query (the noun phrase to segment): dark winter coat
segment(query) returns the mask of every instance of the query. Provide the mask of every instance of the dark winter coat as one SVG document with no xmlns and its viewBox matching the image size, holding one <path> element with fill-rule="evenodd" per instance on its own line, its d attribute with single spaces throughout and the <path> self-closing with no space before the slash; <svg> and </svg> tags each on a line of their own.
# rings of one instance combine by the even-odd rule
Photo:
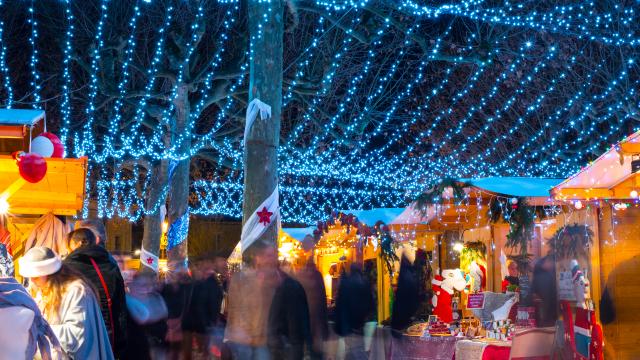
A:
<svg viewBox="0 0 640 360">
<path fill-rule="evenodd" d="M 306 348 L 308 349 L 311 345 L 311 338 L 309 312 L 306 296 L 304 289 L 300 283 L 283 272 L 279 272 L 283 280 L 276 290 L 274 296 L 271 306 L 268 319 L 267 338 L 267 343 L 273 359 L 302 359 Z"/>
<path fill-rule="evenodd" d="M 191 302 L 185 312 L 182 323 L 183 330 L 202 334 L 207 333 L 211 328 L 215 326 L 219 318 L 223 295 L 223 290 L 217 279 L 213 275 L 204 280 L 194 282 L 193 287 L 193 292 L 191 298 Z"/>
<path fill-rule="evenodd" d="M 97 245 L 87 245 L 79 248 L 72 252 L 65 258 L 64 263 L 74 270 L 80 273 L 98 293 L 100 308 L 107 329 L 111 338 L 115 340 L 113 345 L 111 343 L 116 358 L 120 358 L 126 349 L 127 339 L 127 312 L 125 296 L 125 285 L 121 274 L 116 262 L 105 248 Z M 92 264 L 90 258 L 95 261 L 102 274 L 112 301 L 113 327 L 111 325 L 111 320 L 107 301 L 107 297 L 99 277 Z M 115 334 L 112 334 L 112 329 L 114 329 Z"/>
<path fill-rule="evenodd" d="M 335 305 L 335 332 L 340 336 L 346 336 L 353 333 L 362 334 L 364 325 L 373 310 L 373 295 L 370 285 L 364 277 L 361 271 L 353 266 L 349 275 L 343 274 L 341 277 Z"/>
<path fill-rule="evenodd" d="M 405 329 L 411 325 L 412 319 L 419 307 L 419 289 L 418 280 L 415 267 L 410 263 L 406 257 L 402 258 L 396 293 L 392 308 L 392 313 L 391 326 L 393 330 L 397 330 L 392 334 L 401 334 Z"/>
</svg>

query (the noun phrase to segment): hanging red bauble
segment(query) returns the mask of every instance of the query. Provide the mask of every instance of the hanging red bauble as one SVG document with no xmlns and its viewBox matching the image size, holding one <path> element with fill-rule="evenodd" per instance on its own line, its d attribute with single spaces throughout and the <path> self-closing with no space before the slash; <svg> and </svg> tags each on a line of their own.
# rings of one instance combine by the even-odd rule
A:
<svg viewBox="0 0 640 360">
<path fill-rule="evenodd" d="M 47 164 L 44 158 L 37 154 L 33 153 L 21 154 L 17 154 L 17 163 L 19 170 L 19 172 L 23 179 L 31 183 L 37 183 L 42 180 L 45 176 L 47 171 Z"/>
<path fill-rule="evenodd" d="M 53 158 L 61 158 L 64 156 L 64 152 L 65 152 L 64 146 L 59 138 L 55 134 L 48 132 L 44 132 L 39 135 L 47 138 L 53 143 L 54 149 L 53 154 L 50 156 Z"/>
</svg>

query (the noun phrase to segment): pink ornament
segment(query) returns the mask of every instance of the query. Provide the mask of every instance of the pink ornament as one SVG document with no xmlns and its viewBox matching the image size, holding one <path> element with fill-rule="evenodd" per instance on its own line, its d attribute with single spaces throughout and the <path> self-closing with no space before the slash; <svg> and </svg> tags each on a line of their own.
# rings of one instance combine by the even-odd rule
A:
<svg viewBox="0 0 640 360">
<path fill-rule="evenodd" d="M 65 152 L 64 146 L 61 141 L 55 134 L 48 132 L 44 132 L 39 135 L 47 138 L 52 142 L 54 149 L 53 154 L 50 156 L 53 158 L 61 158 L 64 156 L 64 152 Z"/>
<path fill-rule="evenodd" d="M 42 180 L 45 176 L 47 171 L 47 164 L 45 160 L 42 156 L 34 153 L 30 153 L 26 154 L 23 153 L 18 155 L 17 159 L 17 163 L 19 170 L 20 175 L 28 182 L 33 183 L 37 183 Z"/>
</svg>

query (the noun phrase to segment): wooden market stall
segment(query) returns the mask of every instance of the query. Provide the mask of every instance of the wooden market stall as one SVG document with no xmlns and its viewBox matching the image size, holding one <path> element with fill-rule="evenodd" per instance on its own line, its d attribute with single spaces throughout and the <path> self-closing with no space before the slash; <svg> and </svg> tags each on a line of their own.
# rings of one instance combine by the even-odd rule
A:
<svg viewBox="0 0 640 360">
<path fill-rule="evenodd" d="M 289 259 L 294 265 L 301 266 L 295 261 L 312 256 L 314 262 L 324 279 L 328 302 L 335 300 L 340 274 L 348 269 L 354 263 L 361 265 L 366 275 L 371 277 L 372 287 L 376 289 L 378 309 L 378 319 L 387 319 L 390 315 L 390 297 L 391 281 L 386 265 L 380 256 L 381 247 L 374 233 L 365 233 L 376 227 L 384 227 L 389 232 L 394 231 L 385 225 L 391 223 L 397 216 L 403 212 L 404 208 L 381 208 L 369 210 L 342 210 L 334 214 L 326 221 L 319 222 L 316 227 L 296 228 L 282 228 L 279 239 L 280 255 Z M 291 244 L 293 238 L 301 245 Z M 290 255 L 284 254 L 290 251 Z"/>
<path fill-rule="evenodd" d="M 555 199 L 566 202 L 575 212 L 575 222 L 590 227 L 593 232 L 593 241 L 590 247 L 591 262 L 591 291 L 596 311 L 604 326 L 605 352 L 608 358 L 631 359 L 640 357 L 640 338 L 635 330 L 640 319 L 640 306 L 638 300 L 640 293 L 640 242 L 637 237 L 640 232 L 640 205 L 638 199 L 640 188 L 640 132 L 636 132 L 618 143 L 580 171 L 553 188 L 551 192 Z"/>
<path fill-rule="evenodd" d="M 465 248 L 465 244 L 473 246 L 483 244 L 486 249 L 487 276 L 486 283 L 486 290 L 499 292 L 501 288 L 502 273 L 501 252 L 507 255 L 516 255 L 517 250 L 507 247 L 507 235 L 510 230 L 509 215 L 524 202 L 543 211 L 535 220 L 534 235 L 530 242 L 528 252 L 536 257 L 546 254 L 544 240 L 552 235 L 557 226 L 555 216 L 559 211 L 554 200 L 549 195 L 549 190 L 563 180 L 559 179 L 507 177 L 493 177 L 477 179 L 458 179 L 451 185 L 458 188 L 458 197 L 454 193 L 452 186 L 442 186 L 435 202 L 422 205 L 422 209 L 414 202 L 393 222 L 394 226 L 410 228 L 424 240 L 417 243 L 427 250 L 433 247 L 433 266 L 435 270 L 456 268 L 460 267 L 460 253 Z"/>
<path fill-rule="evenodd" d="M 36 223 L 44 216 L 55 216 L 64 217 L 77 215 L 78 211 L 82 208 L 84 199 L 87 164 L 87 158 L 64 158 L 46 157 L 46 173 L 38 182 L 30 182 L 25 179 L 12 153 L 19 151 L 30 152 L 31 139 L 46 130 L 44 110 L 36 110 L 0 109 L 0 214 L 3 218 L 4 234 L 8 234 L 8 238 L 3 239 L 15 256 L 19 256 L 24 250 L 25 243 Z"/>
</svg>

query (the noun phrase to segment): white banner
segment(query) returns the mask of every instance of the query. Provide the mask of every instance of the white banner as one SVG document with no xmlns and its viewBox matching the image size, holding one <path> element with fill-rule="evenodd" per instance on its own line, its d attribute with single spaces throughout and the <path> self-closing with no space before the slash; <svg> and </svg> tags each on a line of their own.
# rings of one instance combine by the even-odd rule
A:
<svg viewBox="0 0 640 360">
<path fill-rule="evenodd" d="M 140 258 L 140 262 L 141 264 L 150 268 L 155 272 L 158 273 L 159 265 L 159 260 L 158 256 L 157 256 L 152 253 L 147 251 L 142 247 L 141 246 Z"/>
<path fill-rule="evenodd" d="M 279 193 L 277 185 L 270 196 L 260 204 L 245 223 L 242 230 L 240 245 L 243 252 L 264 233 L 274 220 L 278 223 L 275 225 L 279 227 Z"/>
</svg>

